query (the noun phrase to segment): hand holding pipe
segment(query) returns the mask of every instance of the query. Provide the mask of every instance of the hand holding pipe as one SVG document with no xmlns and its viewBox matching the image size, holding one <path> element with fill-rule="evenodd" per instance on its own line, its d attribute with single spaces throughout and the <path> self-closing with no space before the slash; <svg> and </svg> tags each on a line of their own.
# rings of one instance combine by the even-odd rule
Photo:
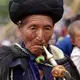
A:
<svg viewBox="0 0 80 80">
<path fill-rule="evenodd" d="M 52 71 L 52 75 L 55 77 L 60 77 L 60 78 L 64 77 L 65 71 L 66 73 L 66 68 L 65 70 L 64 66 L 60 65 L 58 65 L 56 61 L 54 59 L 52 54 L 50 53 L 49 52 L 44 45 L 43 48 L 46 54 L 47 58 L 51 63 L 53 67 Z M 66 80 L 64 78 L 62 79 Z"/>
</svg>

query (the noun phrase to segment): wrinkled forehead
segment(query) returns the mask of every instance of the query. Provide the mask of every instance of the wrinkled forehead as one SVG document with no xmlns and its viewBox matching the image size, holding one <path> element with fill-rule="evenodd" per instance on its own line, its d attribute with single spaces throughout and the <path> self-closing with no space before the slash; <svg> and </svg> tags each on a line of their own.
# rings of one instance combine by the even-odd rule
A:
<svg viewBox="0 0 80 80">
<path fill-rule="evenodd" d="M 41 15 L 37 14 L 38 15 L 31 15 L 27 17 L 26 16 L 23 20 L 23 22 L 27 22 L 25 23 L 32 22 L 30 23 L 35 22 L 40 22 L 40 24 L 44 23 L 53 25 L 54 23 L 53 19 L 49 16 L 45 15 Z"/>
</svg>

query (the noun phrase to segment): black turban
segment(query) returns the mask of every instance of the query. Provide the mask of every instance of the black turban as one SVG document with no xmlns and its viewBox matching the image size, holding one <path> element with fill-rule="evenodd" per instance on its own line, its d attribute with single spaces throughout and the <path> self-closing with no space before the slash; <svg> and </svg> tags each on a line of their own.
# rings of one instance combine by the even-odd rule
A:
<svg viewBox="0 0 80 80">
<path fill-rule="evenodd" d="M 59 21 L 61 18 L 63 14 L 63 0 L 10 0 L 9 5 L 9 12 L 11 20 L 15 23 L 15 24 L 26 16 L 34 14 L 45 14 L 51 16 L 51 17 L 54 21 L 55 22 Z"/>
</svg>

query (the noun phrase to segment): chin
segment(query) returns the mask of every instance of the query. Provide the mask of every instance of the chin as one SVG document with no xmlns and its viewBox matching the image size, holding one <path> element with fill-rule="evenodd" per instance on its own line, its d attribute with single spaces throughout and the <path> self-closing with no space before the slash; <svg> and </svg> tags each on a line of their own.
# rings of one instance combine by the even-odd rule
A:
<svg viewBox="0 0 80 80">
<path fill-rule="evenodd" d="M 41 55 L 42 55 L 43 51 L 40 50 L 36 51 L 38 50 L 34 51 L 33 50 L 32 54 L 37 57 Z"/>
<path fill-rule="evenodd" d="M 32 54 L 36 57 L 37 57 L 43 54 L 39 54 L 35 53 L 36 54 Z"/>
</svg>

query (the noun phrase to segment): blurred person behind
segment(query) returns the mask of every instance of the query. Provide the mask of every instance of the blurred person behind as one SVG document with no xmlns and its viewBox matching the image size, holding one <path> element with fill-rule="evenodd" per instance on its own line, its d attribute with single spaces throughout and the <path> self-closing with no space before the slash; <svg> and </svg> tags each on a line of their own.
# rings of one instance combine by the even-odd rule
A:
<svg viewBox="0 0 80 80">
<path fill-rule="evenodd" d="M 79 72 L 80 75 L 80 20 L 76 20 L 78 21 L 74 21 L 73 24 L 72 22 L 68 28 L 68 33 L 69 31 L 71 41 L 74 46 L 71 54 L 71 58 L 76 66 Z"/>
<path fill-rule="evenodd" d="M 67 30 L 69 23 L 70 25 L 70 19 L 66 20 L 65 18 L 62 28 L 63 28 L 61 34 L 62 32 L 63 39 L 62 40 L 58 40 L 56 44 L 56 46 L 62 50 L 63 52 L 69 56 L 70 56 L 70 54 L 72 50 L 72 45 L 70 39 L 70 35 L 69 37 L 68 30 Z"/>
<path fill-rule="evenodd" d="M 80 20 L 80 14 L 79 13 L 75 15 L 69 19 L 65 19 L 64 22 L 64 26 L 63 33 L 66 33 L 64 38 L 60 41 L 57 42 L 56 46 L 61 49 L 64 53 L 65 54 L 69 56 L 70 56 L 73 48 L 73 46 L 71 42 L 69 33 L 68 32 L 68 26 L 73 22 L 77 20 Z"/>
</svg>

